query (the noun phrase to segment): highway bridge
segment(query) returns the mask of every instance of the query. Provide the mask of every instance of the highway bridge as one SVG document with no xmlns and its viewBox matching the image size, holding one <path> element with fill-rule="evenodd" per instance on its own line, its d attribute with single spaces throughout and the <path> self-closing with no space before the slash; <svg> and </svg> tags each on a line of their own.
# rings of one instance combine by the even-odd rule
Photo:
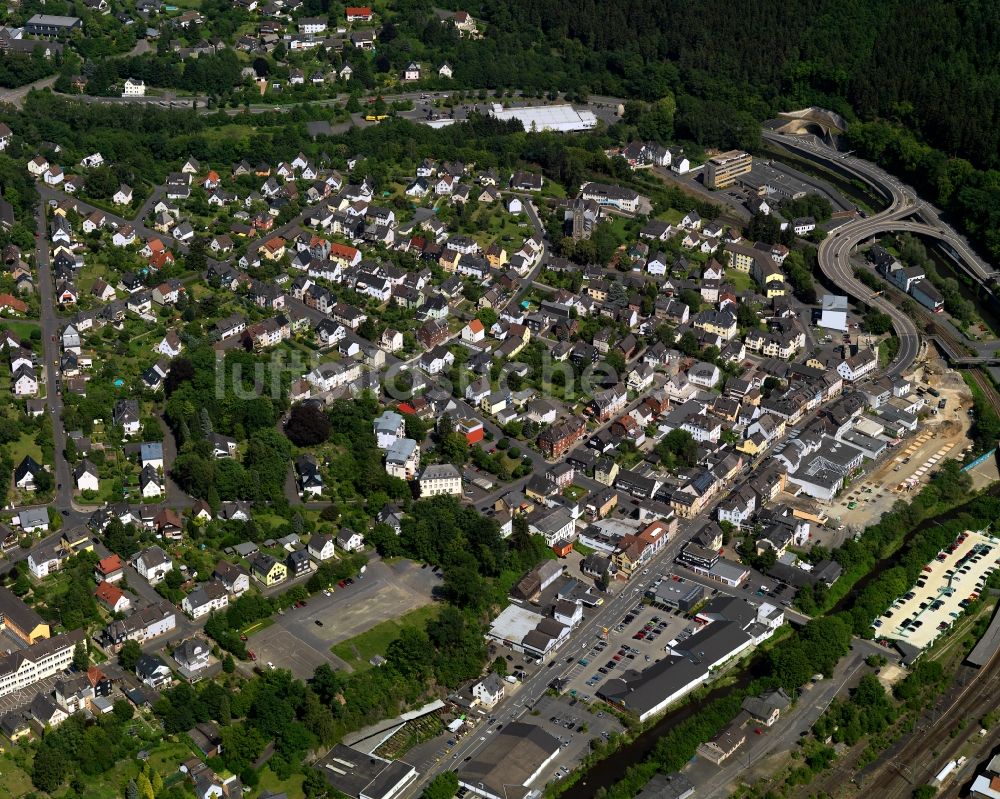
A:
<svg viewBox="0 0 1000 799">
<path fill-rule="evenodd" d="M 908 232 L 933 238 L 946 245 L 954 259 L 987 290 L 1000 274 L 977 255 L 963 237 L 939 219 L 935 210 L 921 200 L 912 188 L 870 162 L 836 151 L 814 138 L 780 133 L 765 128 L 763 139 L 827 164 L 835 170 L 863 181 L 887 201 L 887 207 L 879 213 L 847 223 L 834 230 L 820 245 L 818 251 L 818 265 L 829 281 L 857 301 L 886 313 L 891 319 L 901 346 L 887 373 L 898 377 L 912 366 L 920 347 L 920 337 L 914 321 L 897 306 L 856 278 L 850 260 L 852 253 L 865 240 L 888 232 Z M 991 363 L 990 358 L 970 358 L 968 365 Z M 921 218 L 923 222 L 907 219 L 914 216 Z"/>
</svg>

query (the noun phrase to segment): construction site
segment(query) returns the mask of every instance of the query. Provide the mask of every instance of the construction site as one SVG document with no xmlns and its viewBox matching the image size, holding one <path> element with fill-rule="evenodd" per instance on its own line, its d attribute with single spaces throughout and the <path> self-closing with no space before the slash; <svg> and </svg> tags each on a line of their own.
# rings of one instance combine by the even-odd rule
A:
<svg viewBox="0 0 1000 799">
<path fill-rule="evenodd" d="M 903 439 L 869 474 L 840 496 L 829 510 L 829 517 L 838 519 L 845 527 L 860 530 L 874 523 L 900 499 L 906 499 L 929 481 L 937 466 L 947 459 L 963 460 L 974 444 L 969 436 L 973 420 L 968 410 L 973 406 L 971 392 L 958 371 L 949 368 L 943 359 L 933 357 L 917 368 L 913 381 L 915 392 L 926 400 L 924 410 L 920 412 L 921 422 L 915 437 Z M 970 471 L 975 489 L 982 488 L 999 478 L 995 459 L 989 458 Z"/>
</svg>

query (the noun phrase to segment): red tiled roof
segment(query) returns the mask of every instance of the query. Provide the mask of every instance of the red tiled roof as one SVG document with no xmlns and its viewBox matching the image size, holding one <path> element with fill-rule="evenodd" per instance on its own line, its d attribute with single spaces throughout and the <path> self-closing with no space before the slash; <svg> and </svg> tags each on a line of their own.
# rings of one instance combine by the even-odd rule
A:
<svg viewBox="0 0 1000 799">
<path fill-rule="evenodd" d="M 120 558 L 117 554 L 113 554 L 99 561 L 97 565 L 97 570 L 104 574 L 109 574 L 122 569 L 123 565 Z"/>
<path fill-rule="evenodd" d="M 113 584 L 109 583 L 105 581 L 99 584 L 95 592 L 95 596 L 98 600 L 103 602 L 110 607 L 114 607 L 124 595 L 123 591 Z"/>
</svg>

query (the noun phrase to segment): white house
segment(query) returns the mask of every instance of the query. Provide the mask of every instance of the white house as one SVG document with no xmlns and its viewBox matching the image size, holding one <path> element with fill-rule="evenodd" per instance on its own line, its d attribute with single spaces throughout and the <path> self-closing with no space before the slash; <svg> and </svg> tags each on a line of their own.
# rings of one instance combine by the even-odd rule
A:
<svg viewBox="0 0 1000 799">
<path fill-rule="evenodd" d="M 82 492 L 90 490 L 95 491 L 99 491 L 99 482 L 98 469 L 89 460 L 85 459 L 78 464 L 74 470 L 74 478 L 76 482 L 76 488 Z"/>
<path fill-rule="evenodd" d="M 39 389 L 39 385 L 37 377 L 33 369 L 23 366 L 15 371 L 12 377 L 14 394 L 18 397 L 33 396 L 37 394 Z"/>
<path fill-rule="evenodd" d="M 473 697 L 477 700 L 479 704 L 488 709 L 492 708 L 504 698 L 504 684 L 497 674 L 491 672 L 488 676 L 474 686 L 472 690 Z"/>
<path fill-rule="evenodd" d="M 192 618 L 198 618 L 209 613 L 226 607 L 229 603 L 229 593 L 220 580 L 212 580 L 200 586 L 182 599 L 182 609 Z"/>
<path fill-rule="evenodd" d="M 810 217 L 804 217 L 800 218 L 797 218 L 792 221 L 792 225 L 795 235 L 799 236 L 803 236 L 807 235 L 816 229 L 816 223 L 814 218 Z"/>
<path fill-rule="evenodd" d="M 52 165 L 45 173 L 43 177 L 44 182 L 49 185 L 57 185 L 63 182 L 65 176 L 62 168 L 57 165 Z"/>
<path fill-rule="evenodd" d="M 336 542 L 343 551 L 350 552 L 358 551 L 363 548 L 364 542 L 363 537 L 358 533 L 348 528 L 342 528 L 338 533 Z"/>
<path fill-rule="evenodd" d="M 125 184 L 121 184 L 120 188 L 115 193 L 112 198 L 115 205 L 126 206 L 131 204 L 133 197 L 133 192 L 132 188 Z"/>
<path fill-rule="evenodd" d="M 485 328 L 482 322 L 478 319 L 473 319 L 462 329 L 461 336 L 462 340 L 467 342 L 474 343 L 482 341 L 485 337 Z"/>
<path fill-rule="evenodd" d="M 112 238 L 112 243 L 118 247 L 125 247 L 133 244 L 136 240 L 136 236 L 134 228 L 129 224 L 124 224 L 114 234 Z"/>
<path fill-rule="evenodd" d="M 320 534 L 315 534 L 311 537 L 307 547 L 308 554 L 316 560 L 322 562 L 330 559 L 335 556 L 335 544 L 332 536 Z"/>
<path fill-rule="evenodd" d="M 127 78 L 123 88 L 122 97 L 144 97 L 146 88 L 144 82 L 140 79 Z"/>
<path fill-rule="evenodd" d="M 405 480 L 412 480 L 416 475 L 420 460 L 420 451 L 418 443 L 412 439 L 406 438 L 400 438 L 393 442 L 386 452 L 385 470 L 390 476 Z"/>
<path fill-rule="evenodd" d="M 137 555 L 133 562 L 136 571 L 151 585 L 157 585 L 173 567 L 172 561 L 164 550 L 157 546 L 151 546 Z"/>
<path fill-rule="evenodd" d="M 27 163 L 27 170 L 33 177 L 38 178 L 42 177 L 49 169 L 49 162 L 41 156 L 36 156 Z"/>
<path fill-rule="evenodd" d="M 397 440 L 405 437 L 405 420 L 400 414 L 387 410 L 379 417 L 375 419 L 373 425 L 378 447 L 387 451 Z"/>
<path fill-rule="evenodd" d="M 876 369 L 878 364 L 877 358 L 874 352 L 869 349 L 862 349 L 838 365 L 837 370 L 842 378 L 851 382 L 855 382 L 861 379 Z"/>
<path fill-rule="evenodd" d="M 177 356 L 181 353 L 183 346 L 175 330 L 168 330 L 164 337 L 157 345 L 156 350 L 159 354 L 172 358 Z"/>
<path fill-rule="evenodd" d="M 60 552 L 51 547 L 46 547 L 40 552 L 30 552 L 28 558 L 28 565 L 30 573 L 37 579 L 43 579 L 50 574 L 59 570 L 61 566 L 61 559 Z"/>
</svg>

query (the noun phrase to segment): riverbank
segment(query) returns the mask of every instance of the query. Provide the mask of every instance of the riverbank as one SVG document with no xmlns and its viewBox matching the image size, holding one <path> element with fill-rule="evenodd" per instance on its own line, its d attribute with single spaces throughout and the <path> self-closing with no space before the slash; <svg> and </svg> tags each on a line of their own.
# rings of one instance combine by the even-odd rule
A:
<svg viewBox="0 0 1000 799">
<path fill-rule="evenodd" d="M 803 686 L 815 670 L 829 674 L 849 649 L 851 631 L 878 606 L 872 592 L 905 547 L 907 559 L 923 557 L 938 541 L 921 539 L 921 534 L 941 530 L 951 523 L 968 521 L 969 509 L 985 510 L 984 500 L 995 500 L 1000 494 L 1000 484 L 970 499 L 961 476 L 943 474 L 944 486 L 933 481 L 904 509 L 897 511 L 881 530 L 872 529 L 880 557 L 871 560 L 871 566 L 864 571 L 858 563 L 858 576 L 836 601 L 801 630 L 788 633 L 778 645 L 756 654 L 725 686 L 717 686 L 691 698 L 612 751 L 600 752 L 601 757 L 578 772 L 575 779 L 547 788 L 547 795 L 576 799 L 591 799 L 598 795 L 612 799 L 631 799 L 655 773 L 681 770 L 694 755 L 697 746 L 713 737 L 735 717 L 744 698 L 781 685 L 792 693 Z M 826 644 L 826 664 L 820 659 L 817 644 Z M 804 655 L 804 670 L 796 672 L 792 665 Z M 838 653 L 835 638 L 846 633 L 847 638 Z M 843 545 L 851 550 L 861 544 L 851 540 Z M 835 653 L 831 666 L 828 659 Z"/>
</svg>

